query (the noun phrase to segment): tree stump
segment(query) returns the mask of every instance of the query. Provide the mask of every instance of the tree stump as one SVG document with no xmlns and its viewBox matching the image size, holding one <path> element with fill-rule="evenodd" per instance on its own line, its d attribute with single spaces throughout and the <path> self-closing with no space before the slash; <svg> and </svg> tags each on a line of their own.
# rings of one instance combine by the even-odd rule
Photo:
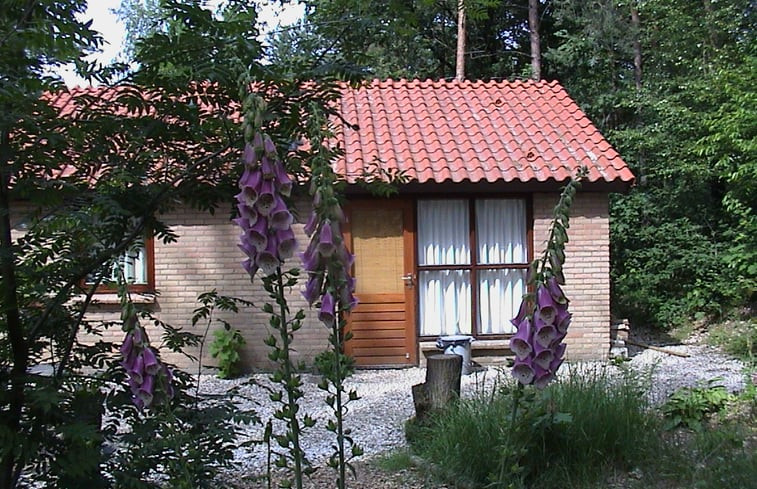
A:
<svg viewBox="0 0 757 489">
<path fill-rule="evenodd" d="M 441 409 L 454 399 L 460 396 L 462 366 L 462 357 L 454 354 L 439 354 L 431 356 L 427 359 L 426 382 L 412 386 L 412 391 L 417 419 L 421 420 L 426 417 L 429 412 Z"/>
</svg>

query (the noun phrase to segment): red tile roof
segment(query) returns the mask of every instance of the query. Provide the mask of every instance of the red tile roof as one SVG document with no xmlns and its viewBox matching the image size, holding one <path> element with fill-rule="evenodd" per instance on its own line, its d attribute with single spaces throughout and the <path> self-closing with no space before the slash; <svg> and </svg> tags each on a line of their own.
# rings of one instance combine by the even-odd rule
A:
<svg viewBox="0 0 757 489">
<path fill-rule="evenodd" d="M 341 103 L 341 114 L 349 124 L 357 124 L 358 130 L 342 123 L 339 135 L 345 154 L 336 164 L 336 171 L 353 181 L 377 163 L 386 171 L 402 171 L 410 179 L 419 182 L 472 182 L 568 180 L 582 164 L 589 168 L 588 181 L 622 182 L 628 184 L 635 178 L 626 164 L 561 86 L 557 82 L 531 81 L 500 82 L 391 80 L 376 80 L 358 88 L 344 88 Z"/>
</svg>

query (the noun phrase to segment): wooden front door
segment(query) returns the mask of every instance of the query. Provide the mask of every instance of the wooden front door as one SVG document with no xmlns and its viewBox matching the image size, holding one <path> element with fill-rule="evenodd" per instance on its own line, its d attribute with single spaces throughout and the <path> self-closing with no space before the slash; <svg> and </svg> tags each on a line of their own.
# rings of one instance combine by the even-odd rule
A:
<svg viewBox="0 0 757 489">
<path fill-rule="evenodd" d="M 356 280 L 356 295 L 359 302 L 348 318 L 348 330 L 354 335 L 346 344 L 346 352 L 354 357 L 358 366 L 400 366 L 417 364 L 417 344 L 415 318 L 413 215 L 412 202 L 408 200 L 393 199 L 350 202 L 348 210 L 350 227 L 347 239 L 355 256 L 354 272 Z"/>
</svg>

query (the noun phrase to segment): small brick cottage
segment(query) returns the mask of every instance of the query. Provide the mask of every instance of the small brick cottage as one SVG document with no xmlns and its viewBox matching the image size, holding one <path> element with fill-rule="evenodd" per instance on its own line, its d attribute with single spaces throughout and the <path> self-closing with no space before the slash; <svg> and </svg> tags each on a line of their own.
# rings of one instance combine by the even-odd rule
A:
<svg viewBox="0 0 757 489">
<path fill-rule="evenodd" d="M 345 152 L 334 168 L 350 183 L 374 168 L 405 177 L 398 194 L 388 199 L 373 198 L 354 184 L 347 189 L 347 242 L 356 256 L 354 271 L 360 303 L 348 318 L 354 337 L 346 347 L 362 366 L 398 366 L 422 365 L 426 354 L 436 351 L 435 340 L 439 335 L 464 334 L 474 336 L 473 349 L 475 360 L 495 362 L 509 354 L 508 339 L 514 331 L 509 321 L 514 316 L 525 288 L 525 271 L 528 263 L 542 252 L 559 191 L 581 165 L 589 168 L 589 175 L 572 207 L 565 273 L 573 320 L 566 340 L 568 360 L 594 360 L 608 357 L 610 329 L 609 193 L 628 189 L 634 177 L 625 163 L 557 82 L 529 81 L 502 82 L 377 80 L 356 88 L 344 87 L 340 107 L 344 120 L 337 137 Z M 133 266 L 144 271 L 135 273 L 148 285 L 146 293 L 134 296 L 160 319 L 178 327 L 190 328 L 197 295 L 212 289 L 262 305 L 268 299 L 258 280 L 252 283 L 240 264 L 244 256 L 237 247 L 239 231 L 223 212 L 212 215 L 186 209 L 162 217 L 178 236 L 176 244 L 149 243 L 147 252 Z M 246 370 L 269 367 L 264 339 L 269 333 L 267 316 L 252 307 L 237 314 L 222 315 L 247 339 L 241 356 Z M 328 332 L 311 312 L 295 336 L 293 359 L 307 363 L 326 347 Z M 91 317 L 111 318 L 118 312 L 116 297 L 101 294 Z M 290 309 L 309 308 L 300 294 L 304 281 L 290 294 Z M 298 215 L 304 220 L 310 214 L 305 196 L 297 199 Z M 307 241 L 301 221 L 294 226 L 301 249 Z M 185 368 L 197 368 L 185 356 L 167 358 Z M 112 327 L 113 341 L 120 341 L 121 331 Z M 214 365 L 206 350 L 203 365 Z"/>
</svg>

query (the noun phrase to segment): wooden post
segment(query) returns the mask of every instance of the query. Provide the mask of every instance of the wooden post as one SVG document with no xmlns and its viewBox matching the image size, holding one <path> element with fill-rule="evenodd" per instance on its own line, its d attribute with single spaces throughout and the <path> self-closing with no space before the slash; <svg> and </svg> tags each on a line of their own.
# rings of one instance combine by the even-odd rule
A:
<svg viewBox="0 0 757 489">
<path fill-rule="evenodd" d="M 426 382 L 412 386 L 412 391 L 417 420 L 423 419 L 431 411 L 442 409 L 451 401 L 460 397 L 462 366 L 462 357 L 454 354 L 440 354 L 431 356 L 427 359 Z"/>
</svg>

